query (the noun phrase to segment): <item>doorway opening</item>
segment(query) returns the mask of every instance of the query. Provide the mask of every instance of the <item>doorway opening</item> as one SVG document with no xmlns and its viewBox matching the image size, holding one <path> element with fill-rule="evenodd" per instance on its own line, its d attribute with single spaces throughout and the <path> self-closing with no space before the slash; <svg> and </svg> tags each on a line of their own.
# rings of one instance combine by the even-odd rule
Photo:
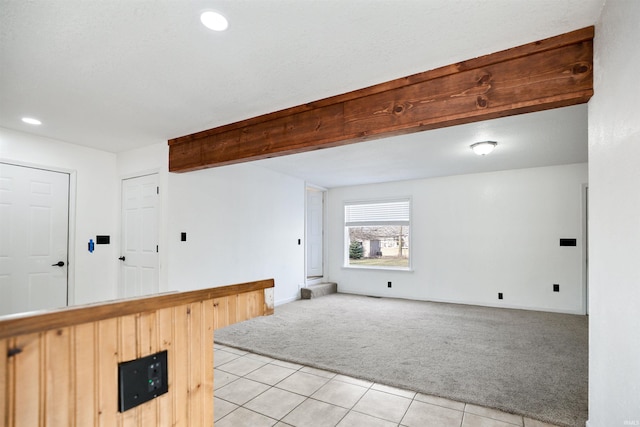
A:
<svg viewBox="0 0 640 427">
<path fill-rule="evenodd" d="M 324 208 L 326 190 L 318 187 L 307 186 L 306 191 L 306 226 L 305 235 L 306 244 L 305 248 L 306 254 L 306 284 L 312 284 L 321 282 L 324 275 Z"/>
</svg>

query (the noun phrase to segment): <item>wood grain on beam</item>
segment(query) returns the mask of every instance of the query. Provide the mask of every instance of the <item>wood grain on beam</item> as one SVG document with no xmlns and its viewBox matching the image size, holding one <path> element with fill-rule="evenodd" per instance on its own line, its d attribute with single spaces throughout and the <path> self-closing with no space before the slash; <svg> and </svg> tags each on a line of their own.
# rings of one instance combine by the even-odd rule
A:
<svg viewBox="0 0 640 427">
<path fill-rule="evenodd" d="M 388 82 L 340 95 L 170 140 L 169 167 L 171 172 L 182 172 L 337 146 L 381 137 L 390 136 L 579 104 L 587 102 L 593 94 L 593 45 L 594 27 L 589 27 L 577 31 Z"/>
</svg>

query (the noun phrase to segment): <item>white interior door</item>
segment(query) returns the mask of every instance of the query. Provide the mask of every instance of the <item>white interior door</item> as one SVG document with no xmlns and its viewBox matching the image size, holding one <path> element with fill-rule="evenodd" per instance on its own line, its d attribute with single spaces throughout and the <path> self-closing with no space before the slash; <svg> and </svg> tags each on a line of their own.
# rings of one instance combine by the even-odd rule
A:
<svg viewBox="0 0 640 427">
<path fill-rule="evenodd" d="M 145 176 L 122 180 L 122 247 L 120 283 L 120 297 L 128 297 L 153 294 L 159 292 L 158 220 L 159 196 L 158 177 L 157 173 Z"/>
<path fill-rule="evenodd" d="M 63 307 L 67 305 L 68 289 L 68 246 L 69 174 L 8 164 L 0 162 L 0 315 L 28 311 Z"/>
<path fill-rule="evenodd" d="M 324 191 L 308 188 L 307 194 L 306 231 L 306 251 L 307 255 L 306 270 L 307 278 L 323 277 L 323 222 L 324 200 Z"/>
</svg>

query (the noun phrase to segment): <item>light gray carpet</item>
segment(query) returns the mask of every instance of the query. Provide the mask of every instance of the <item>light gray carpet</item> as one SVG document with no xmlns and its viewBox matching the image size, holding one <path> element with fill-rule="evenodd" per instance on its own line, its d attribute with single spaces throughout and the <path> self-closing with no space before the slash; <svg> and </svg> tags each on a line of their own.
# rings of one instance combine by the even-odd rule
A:
<svg viewBox="0 0 640 427">
<path fill-rule="evenodd" d="M 321 298 L 297 301 L 276 307 L 274 315 L 254 319 L 217 330 L 213 336 L 216 342 L 276 358 L 390 385 L 470 403 L 491 407 L 559 425 L 584 426 L 587 418 L 588 322 L 585 316 L 392 299 L 340 294 L 333 294 Z"/>
</svg>

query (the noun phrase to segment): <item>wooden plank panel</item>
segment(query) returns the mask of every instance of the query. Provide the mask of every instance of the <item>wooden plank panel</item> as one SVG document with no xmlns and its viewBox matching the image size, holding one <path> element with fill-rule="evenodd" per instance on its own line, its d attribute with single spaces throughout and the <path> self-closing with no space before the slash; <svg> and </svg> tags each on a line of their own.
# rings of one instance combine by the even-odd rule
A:
<svg viewBox="0 0 640 427">
<path fill-rule="evenodd" d="M 75 416 L 73 425 L 78 427 L 96 425 L 97 419 L 96 409 L 97 397 L 97 362 L 95 349 L 97 345 L 97 323 L 87 323 L 73 327 L 73 340 L 72 347 L 74 352 L 73 377 L 75 384 L 74 409 Z"/>
<path fill-rule="evenodd" d="M 72 398 L 74 394 L 72 380 L 72 369 L 71 332 L 69 327 L 50 331 L 43 334 L 45 345 L 45 361 L 44 366 L 45 372 L 45 400 L 44 404 L 45 414 L 45 425 L 55 427 L 55 426 L 66 427 L 70 426 L 73 415 Z"/>
<path fill-rule="evenodd" d="M 148 312 L 141 314 L 138 318 L 137 351 L 138 357 L 142 357 L 159 352 L 158 339 L 158 333 L 157 316 L 156 312 Z M 139 406 L 139 426 L 154 426 L 158 425 L 157 421 L 158 409 L 158 399 L 156 398 Z"/>
<path fill-rule="evenodd" d="M 257 307 L 263 304 L 257 296 L 264 295 L 262 284 L 242 298 L 239 309 L 237 295 L 222 297 L 225 313 L 221 313 L 214 305 L 214 297 L 202 301 L 133 314 L 56 329 L 49 324 L 45 326 L 45 332 L 0 339 L 0 372 L 1 420 L 7 426 L 70 425 L 122 426 L 171 425 L 176 426 L 213 425 L 213 333 L 217 316 L 229 324 L 237 322 L 236 310 L 241 309 L 243 319 L 254 315 Z M 168 349 L 169 377 L 169 393 L 122 414 L 117 411 L 118 382 L 117 371 L 118 362 L 130 360 L 162 350 Z"/>
<path fill-rule="evenodd" d="M 118 318 L 118 363 L 133 360 L 140 356 L 137 343 L 138 337 L 138 324 L 141 313 L 136 315 L 124 316 Z M 134 427 L 138 426 L 138 422 L 140 415 L 140 405 L 119 414 L 120 422 L 122 427 Z"/>
<path fill-rule="evenodd" d="M 203 358 L 203 392 L 202 396 L 203 426 L 212 426 L 214 422 L 214 409 L 213 405 L 214 389 L 214 353 L 213 349 L 214 337 L 214 311 L 213 300 L 209 300 L 202 303 L 203 309 L 203 337 L 202 341 L 201 354 Z"/>
<path fill-rule="evenodd" d="M 248 302 L 250 293 L 242 293 L 237 296 L 236 301 L 236 322 L 241 322 L 249 319 L 247 312 Z"/>
<path fill-rule="evenodd" d="M 188 377 L 189 375 L 189 400 L 190 398 L 189 418 L 191 426 L 203 426 L 203 371 L 204 367 L 202 358 L 201 358 L 203 342 L 203 314 L 202 303 L 193 303 L 190 305 L 191 313 L 189 321 L 189 355 L 190 363 Z"/>
<path fill-rule="evenodd" d="M 189 305 L 182 305 L 174 309 L 173 350 L 173 357 L 169 359 L 170 372 L 174 372 L 173 379 L 174 383 L 168 385 L 173 389 L 174 397 L 173 415 L 174 419 L 173 426 L 180 427 L 189 427 L 189 403 L 189 379 L 190 360 L 188 335 L 190 331 L 189 326 L 189 320 L 191 316 L 191 310 Z"/>
<path fill-rule="evenodd" d="M 237 303 L 238 295 L 231 295 L 227 296 L 227 316 L 229 324 L 233 324 L 239 322 L 238 317 Z"/>
<path fill-rule="evenodd" d="M 262 291 L 254 291 L 252 292 L 242 293 L 237 296 L 237 316 L 236 321 L 239 322 L 263 315 L 264 303 L 264 295 Z"/>
<path fill-rule="evenodd" d="M 172 387 L 175 383 L 175 352 L 173 344 L 173 309 L 168 308 L 157 311 L 158 327 L 158 333 L 159 351 L 163 350 L 167 350 L 168 354 L 168 377 L 169 391 L 158 398 L 158 420 L 157 425 L 161 426 L 172 425 L 173 419 L 173 400 L 175 397 L 175 392 Z"/>
<path fill-rule="evenodd" d="M 213 320 L 214 324 L 214 328 L 216 329 L 230 325 L 229 318 L 229 311 L 228 307 L 229 303 L 229 297 L 223 297 L 214 299 L 213 298 L 214 318 Z"/>
<path fill-rule="evenodd" d="M 0 339 L 0 420 L 3 424 L 2 425 L 8 426 L 9 424 L 8 408 L 10 392 L 9 390 L 8 367 L 7 359 L 8 357 L 9 339 Z"/>
<path fill-rule="evenodd" d="M 15 406 L 14 413 L 13 427 L 31 427 L 41 425 L 42 409 L 44 402 L 41 398 L 43 388 L 41 366 L 41 358 L 43 358 L 41 346 L 41 334 L 34 333 L 18 337 L 15 341 L 15 350 L 21 350 L 21 352 L 13 356 L 14 370 L 15 374 L 14 381 Z"/>
<path fill-rule="evenodd" d="M 118 388 L 117 367 L 119 360 L 118 350 L 119 344 L 119 322 L 117 317 L 112 319 L 102 320 L 98 324 L 96 355 L 98 360 L 96 377 L 98 381 L 97 425 L 101 427 L 111 427 L 120 425 L 121 416 L 117 411 L 118 405 L 118 397 L 117 392 Z"/>
<path fill-rule="evenodd" d="M 413 132 L 578 104 L 587 102 L 593 94 L 593 26 L 581 30 L 407 77 L 349 93 L 170 140 L 169 169 L 173 172 L 182 172 L 205 167 L 212 167 L 348 144 L 364 140 Z M 191 161 L 184 159 L 189 151 L 198 152 Z M 194 147 L 199 144 L 203 147 L 199 151 Z"/>
<path fill-rule="evenodd" d="M 264 291 L 251 291 L 253 302 L 252 300 L 251 310 L 249 313 L 251 318 L 262 316 L 265 314 L 265 298 Z"/>
</svg>

